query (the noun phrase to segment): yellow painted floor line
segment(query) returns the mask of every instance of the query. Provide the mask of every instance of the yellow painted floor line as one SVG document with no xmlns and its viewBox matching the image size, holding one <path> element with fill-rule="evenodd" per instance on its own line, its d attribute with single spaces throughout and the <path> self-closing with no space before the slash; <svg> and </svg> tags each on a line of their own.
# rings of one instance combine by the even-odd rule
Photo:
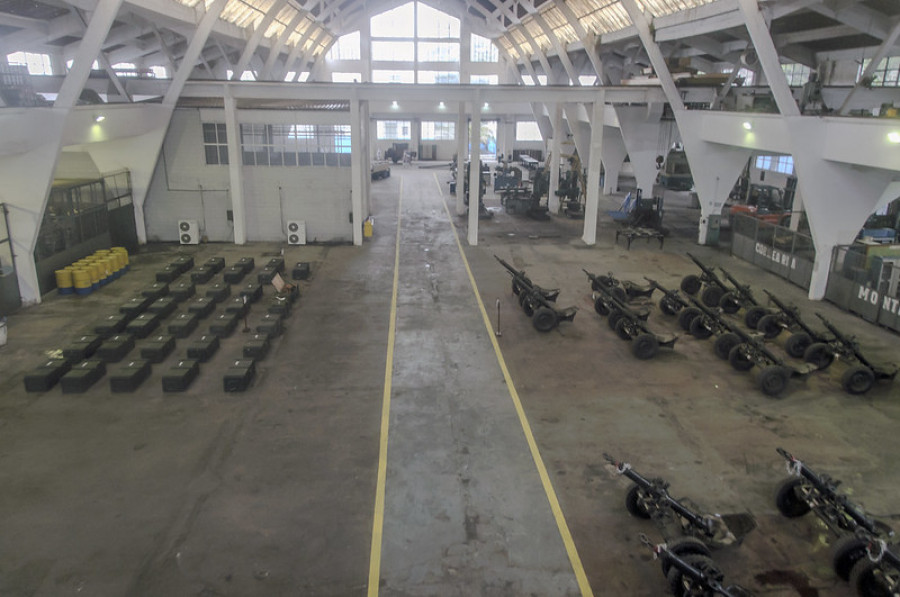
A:
<svg viewBox="0 0 900 597">
<path fill-rule="evenodd" d="M 395 339 L 399 273 L 399 262 L 403 188 L 403 179 L 401 176 L 397 212 L 397 223 L 395 247 L 395 255 L 387 350 L 384 383 L 376 489 L 368 582 L 368 597 L 376 597 L 379 592 L 385 500 L 388 439 Z"/>
<path fill-rule="evenodd" d="M 539 475 L 575 575 L 582 597 L 593 596 L 582 562 L 576 548 L 545 465 L 539 451 L 531 428 L 505 362 L 491 322 L 484 305 L 467 259 L 449 208 L 443 198 L 443 192 L 436 172 L 434 177 L 437 184 L 444 208 L 453 231 L 457 246 L 465 268 L 486 328 L 520 422 Z"/>
</svg>

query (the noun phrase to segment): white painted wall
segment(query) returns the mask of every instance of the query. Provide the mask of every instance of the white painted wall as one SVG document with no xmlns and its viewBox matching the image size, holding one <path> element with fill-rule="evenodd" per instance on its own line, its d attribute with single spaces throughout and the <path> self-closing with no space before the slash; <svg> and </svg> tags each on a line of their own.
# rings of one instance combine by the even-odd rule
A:
<svg viewBox="0 0 900 597">
<path fill-rule="evenodd" d="M 148 241 L 177 241 L 177 222 L 181 219 L 196 219 L 200 221 L 202 234 L 211 242 L 233 242 L 233 226 L 226 218 L 230 207 L 228 165 L 206 165 L 203 143 L 202 122 L 224 122 L 224 110 L 179 109 L 175 111 L 151 182 L 145 207 Z M 247 204 L 247 238 L 251 241 L 286 241 L 285 225 L 288 220 L 306 220 L 308 242 L 349 242 L 353 239 L 350 221 L 351 169 L 347 167 L 244 166 L 242 174 L 245 200 Z M 238 115 L 240 123 L 348 124 L 347 114 L 241 110 Z M 240 156 L 229 156 L 232 161 Z"/>
</svg>

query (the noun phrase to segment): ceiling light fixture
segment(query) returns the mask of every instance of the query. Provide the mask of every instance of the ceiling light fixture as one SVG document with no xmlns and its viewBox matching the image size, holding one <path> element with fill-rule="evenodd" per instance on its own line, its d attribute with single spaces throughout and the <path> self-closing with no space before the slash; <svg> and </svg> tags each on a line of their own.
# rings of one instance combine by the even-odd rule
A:
<svg viewBox="0 0 900 597">
<path fill-rule="evenodd" d="M 101 114 L 94 117 L 95 122 L 99 123 L 104 121 L 105 120 L 105 116 Z"/>
<path fill-rule="evenodd" d="M 745 121 L 742 125 L 745 130 L 752 130 L 753 126 L 752 125 L 749 121 Z"/>
<path fill-rule="evenodd" d="M 889 133 L 887 137 L 889 141 L 890 142 L 896 144 L 900 144 L 900 132 L 894 131 Z"/>
<path fill-rule="evenodd" d="M 488 102 L 485 102 L 483 106 L 484 111 L 485 110 L 488 110 L 490 107 Z"/>
<path fill-rule="evenodd" d="M 391 107 L 392 109 L 396 109 L 400 106 L 398 106 L 398 103 L 395 99 L 394 101 L 392 101 Z"/>
<path fill-rule="evenodd" d="M 445 109 L 445 104 L 442 100 L 440 103 L 439 101 L 439 106 L 437 106 L 441 109 Z"/>
</svg>

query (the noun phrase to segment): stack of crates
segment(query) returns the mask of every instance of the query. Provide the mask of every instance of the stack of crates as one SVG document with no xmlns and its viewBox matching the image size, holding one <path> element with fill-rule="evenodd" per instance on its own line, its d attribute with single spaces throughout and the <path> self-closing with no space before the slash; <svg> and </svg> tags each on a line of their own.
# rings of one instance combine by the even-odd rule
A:
<svg viewBox="0 0 900 597">
<path fill-rule="evenodd" d="M 128 270 L 130 261 L 127 250 L 123 247 L 113 247 L 109 249 L 99 250 L 89 256 L 79 260 L 64 268 L 55 272 L 58 293 L 62 295 L 87 295 L 100 287 L 118 278 Z"/>
</svg>

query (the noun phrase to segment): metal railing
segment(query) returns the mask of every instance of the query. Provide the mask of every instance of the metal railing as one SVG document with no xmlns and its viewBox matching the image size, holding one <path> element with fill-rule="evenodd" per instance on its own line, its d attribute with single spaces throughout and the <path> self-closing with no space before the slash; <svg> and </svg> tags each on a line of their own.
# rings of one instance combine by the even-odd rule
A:
<svg viewBox="0 0 900 597">
<path fill-rule="evenodd" d="M 794 231 L 786 227 L 771 224 L 753 217 L 742 215 L 735 215 L 731 217 L 732 237 L 731 253 L 736 256 L 784 278 L 804 289 L 809 289 L 816 254 L 811 235 Z"/>
</svg>

